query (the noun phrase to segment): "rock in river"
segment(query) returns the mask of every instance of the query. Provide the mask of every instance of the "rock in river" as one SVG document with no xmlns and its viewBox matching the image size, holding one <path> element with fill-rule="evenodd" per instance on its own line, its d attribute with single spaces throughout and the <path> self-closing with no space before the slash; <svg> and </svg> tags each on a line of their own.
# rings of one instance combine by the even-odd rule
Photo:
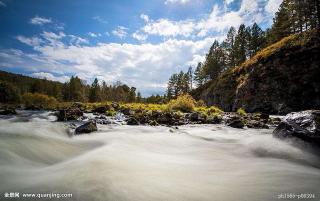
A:
<svg viewBox="0 0 320 201">
<path fill-rule="evenodd" d="M 306 111 L 289 113 L 278 126 L 275 130 L 274 129 L 273 135 L 280 138 L 294 137 L 313 143 L 320 145 L 320 110 L 308 110 Z"/>
<path fill-rule="evenodd" d="M 91 121 L 88 122 L 80 126 L 75 129 L 75 134 L 85 134 L 90 133 L 96 131 L 97 131 L 97 126 L 95 122 Z"/>
<path fill-rule="evenodd" d="M 15 115 L 18 113 L 14 110 L 16 109 L 11 108 L 7 108 L 5 109 L 1 111 L 0 110 L 0 115 Z"/>
</svg>

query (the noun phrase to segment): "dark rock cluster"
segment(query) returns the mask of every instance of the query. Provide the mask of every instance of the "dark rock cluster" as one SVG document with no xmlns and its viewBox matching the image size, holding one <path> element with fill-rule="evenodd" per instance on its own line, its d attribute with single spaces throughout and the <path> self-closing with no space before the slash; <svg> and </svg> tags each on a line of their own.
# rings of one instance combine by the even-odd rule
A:
<svg viewBox="0 0 320 201">
<path fill-rule="evenodd" d="M 299 112 L 294 112 L 287 115 L 286 116 L 273 132 L 273 135 L 279 138 L 296 138 L 319 145 L 320 145 L 320 110 L 309 110 L 305 111 Z"/>
</svg>

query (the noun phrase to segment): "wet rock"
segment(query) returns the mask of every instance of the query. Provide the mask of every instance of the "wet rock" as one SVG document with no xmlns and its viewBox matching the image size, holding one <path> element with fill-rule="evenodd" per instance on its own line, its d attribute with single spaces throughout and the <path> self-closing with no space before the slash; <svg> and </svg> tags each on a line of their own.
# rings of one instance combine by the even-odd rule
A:
<svg viewBox="0 0 320 201">
<path fill-rule="evenodd" d="M 135 114 L 135 112 L 128 108 L 126 108 L 120 111 L 125 115 L 131 115 Z"/>
<path fill-rule="evenodd" d="M 210 116 L 208 117 L 206 122 L 209 124 L 220 124 L 222 122 L 222 118 L 219 116 Z"/>
<path fill-rule="evenodd" d="M 263 113 L 261 113 L 260 116 L 261 119 L 265 119 L 268 120 L 269 118 L 269 114 Z"/>
<path fill-rule="evenodd" d="M 139 125 L 140 123 L 136 118 L 132 117 L 128 118 L 126 121 L 128 126 L 129 125 Z"/>
<path fill-rule="evenodd" d="M 75 129 L 75 134 L 85 134 L 90 133 L 96 131 L 97 131 L 97 127 L 96 122 L 90 121 L 80 126 Z"/>
<path fill-rule="evenodd" d="M 240 119 L 236 119 L 227 124 L 229 126 L 235 128 L 243 128 L 244 126 L 244 124 Z"/>
<path fill-rule="evenodd" d="M 7 108 L 5 109 L 1 111 L 0 110 L 0 115 L 15 115 L 18 113 L 14 110 L 16 109 L 11 108 Z"/>
<path fill-rule="evenodd" d="M 62 121 L 77 120 L 78 118 L 83 116 L 83 112 L 78 108 L 71 108 L 67 109 L 63 109 L 59 111 L 57 115 L 58 119 L 58 121 Z"/>
<path fill-rule="evenodd" d="M 320 145 L 320 110 L 310 110 L 306 111 L 289 113 L 277 127 L 273 132 L 273 135 L 280 138 L 288 138 L 295 137 L 300 139 L 306 141 Z"/>
<path fill-rule="evenodd" d="M 38 106 L 34 105 L 29 105 L 27 106 L 23 109 L 28 110 L 32 110 L 36 111 L 37 110 L 41 110 L 42 108 Z"/>
<path fill-rule="evenodd" d="M 277 117 L 273 117 L 268 120 L 268 124 L 272 125 L 273 126 L 277 126 L 281 123 L 281 119 Z"/>
<path fill-rule="evenodd" d="M 116 110 L 118 110 L 120 107 L 120 105 L 116 102 L 112 102 L 111 106 Z"/>
<path fill-rule="evenodd" d="M 202 114 L 198 112 L 193 112 L 195 113 L 191 113 L 189 116 L 189 120 L 192 122 L 199 123 L 205 123 L 206 119 L 206 117 Z"/>
<path fill-rule="evenodd" d="M 98 107 L 93 110 L 92 111 L 92 112 L 102 114 L 106 113 L 109 109 L 110 111 L 110 107 L 105 106 L 101 106 L 99 107 Z"/>
</svg>

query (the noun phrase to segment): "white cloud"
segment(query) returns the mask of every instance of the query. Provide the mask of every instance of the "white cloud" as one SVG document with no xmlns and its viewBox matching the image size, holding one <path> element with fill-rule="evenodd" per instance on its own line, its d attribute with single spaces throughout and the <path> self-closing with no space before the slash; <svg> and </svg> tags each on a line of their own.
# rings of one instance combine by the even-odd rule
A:
<svg viewBox="0 0 320 201">
<path fill-rule="evenodd" d="M 146 22 L 149 22 L 149 16 L 144 14 L 141 14 L 140 17 L 142 19 Z"/>
<path fill-rule="evenodd" d="M 52 23 L 52 20 L 47 18 L 36 16 L 30 19 L 30 23 L 36 25 L 42 25 L 50 23 Z"/>
<path fill-rule="evenodd" d="M 37 37 L 28 38 L 23 36 L 17 36 L 16 39 L 20 41 L 20 42 L 30 46 L 39 46 L 43 41 L 43 40 Z"/>
<path fill-rule="evenodd" d="M 265 8 L 265 10 L 269 13 L 273 15 L 278 11 L 279 6 L 282 2 L 282 0 L 269 0 L 266 5 Z"/>
<path fill-rule="evenodd" d="M 122 39 L 126 37 L 128 33 L 127 32 L 128 28 L 122 26 L 118 26 L 115 30 L 112 31 L 112 34 Z"/>
<path fill-rule="evenodd" d="M 71 78 L 68 76 L 63 75 L 59 76 L 54 76 L 53 74 L 46 72 L 38 72 L 30 74 L 29 75 L 29 76 L 37 78 L 45 79 L 55 81 L 63 82 L 63 83 L 69 80 Z"/>
<path fill-rule="evenodd" d="M 233 3 L 235 1 L 233 0 L 224 0 L 224 1 L 227 5 Z"/>
<path fill-rule="evenodd" d="M 0 65 L 7 64 L 13 66 L 24 66 L 25 71 L 38 72 L 46 73 L 63 75 L 75 73 L 83 79 L 90 81 L 95 77 L 100 77 L 112 84 L 116 80 L 120 80 L 131 86 L 135 86 L 146 95 L 153 93 L 160 93 L 165 91 L 165 86 L 168 78 L 171 74 L 187 68 L 190 64 L 194 65 L 202 59 L 215 38 L 207 38 L 195 41 L 171 39 L 165 41 L 158 44 L 153 44 L 147 43 L 134 45 L 134 44 L 101 43 L 95 46 L 77 46 L 65 44 L 59 45 L 68 36 L 61 32 L 57 33 L 48 32 L 40 35 L 43 42 L 37 43 L 29 43 L 37 53 L 33 54 L 22 53 L 16 54 L 9 52 L 0 51 Z M 26 41 L 32 41 L 32 38 L 23 37 Z M 48 79 L 50 75 L 46 75 Z"/>
<path fill-rule="evenodd" d="M 186 37 L 191 35 L 191 34 L 194 30 L 195 25 L 193 21 L 189 20 L 179 21 L 172 21 L 165 19 L 160 19 L 156 21 L 152 21 L 146 24 L 142 29 L 145 33 L 168 37 L 171 36 L 175 37 L 176 36 L 184 36 Z"/>
<path fill-rule="evenodd" d="M 3 6 L 1 7 L 6 7 L 6 4 L 4 2 L 0 1 L 0 7 Z"/>
<path fill-rule="evenodd" d="M 70 41 L 70 45 L 80 46 L 82 44 L 89 44 L 89 41 L 86 39 L 78 36 L 72 35 L 67 35 L 71 38 Z"/>
<path fill-rule="evenodd" d="M 189 0 L 165 0 L 165 4 L 167 5 L 168 4 L 185 4 L 191 1 Z"/>
<path fill-rule="evenodd" d="M 140 41 L 144 41 L 149 37 L 145 34 L 140 33 L 142 32 L 137 31 L 136 32 L 132 34 L 132 37 Z"/>
<path fill-rule="evenodd" d="M 94 38 L 102 36 L 100 33 L 96 33 L 90 32 L 87 34 L 91 37 L 95 37 Z"/>
</svg>

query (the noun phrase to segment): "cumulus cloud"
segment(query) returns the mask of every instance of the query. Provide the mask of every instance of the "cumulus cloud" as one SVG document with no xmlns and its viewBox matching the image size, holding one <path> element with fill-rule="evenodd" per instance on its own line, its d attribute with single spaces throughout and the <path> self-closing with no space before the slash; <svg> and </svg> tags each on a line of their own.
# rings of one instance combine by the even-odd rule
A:
<svg viewBox="0 0 320 201">
<path fill-rule="evenodd" d="M 189 20 L 177 21 L 172 21 L 165 19 L 160 19 L 156 21 L 152 21 L 146 24 L 142 29 L 145 33 L 157 35 L 162 36 L 177 36 L 179 35 L 189 37 L 194 30 L 195 25 L 193 21 Z"/>
<path fill-rule="evenodd" d="M 127 32 L 128 28 L 127 28 L 123 26 L 118 26 L 114 31 L 113 29 L 112 34 L 122 39 L 126 37 L 128 33 Z"/>
<path fill-rule="evenodd" d="M 271 13 L 279 7 L 279 0 L 270 0 L 267 2 L 263 1 L 251 0 L 242 0 L 240 6 L 238 10 L 229 9 L 227 4 L 226 7 L 220 6 L 217 4 L 213 6 L 212 10 L 208 16 L 198 20 L 194 20 L 190 19 L 177 21 L 161 18 L 157 20 L 152 20 L 147 16 L 143 14 L 140 16 L 146 23 L 139 31 L 148 35 L 154 35 L 166 37 L 178 37 L 176 36 L 189 37 L 194 38 L 195 36 L 200 37 L 204 37 L 210 34 L 211 35 L 213 34 L 226 32 L 231 26 L 237 27 L 243 23 L 247 25 L 251 25 L 255 22 L 259 24 L 267 20 L 271 21 L 272 19 Z M 233 0 L 226 0 L 225 3 L 229 4 L 233 2 Z"/>
<path fill-rule="evenodd" d="M 188 67 L 190 65 L 194 65 L 202 59 L 215 38 L 210 37 L 196 41 L 188 40 L 169 39 L 160 43 L 156 44 L 145 43 L 141 44 L 132 44 L 126 43 L 122 44 L 112 43 L 100 43 L 95 46 L 76 46 L 68 44 L 64 44 L 61 40 L 71 36 L 62 33 L 43 32 L 39 37 L 40 42 L 29 42 L 32 41 L 37 41 L 38 39 L 24 37 L 20 42 L 26 42 L 38 53 L 34 54 L 27 54 L 21 51 L 17 53 L 0 51 L 0 65 L 6 63 L 12 66 L 24 66 L 25 70 L 33 71 L 34 73 L 43 72 L 39 75 L 44 75 L 49 79 L 50 75 L 45 73 L 64 75 L 74 73 L 83 79 L 90 81 L 93 77 L 99 77 L 112 84 L 115 80 L 120 80 L 132 86 L 136 86 L 145 95 L 164 92 L 167 80 L 170 75 Z M 50 79 L 59 79 L 50 77 Z"/>
<path fill-rule="evenodd" d="M 52 23 L 52 20 L 47 18 L 36 16 L 30 19 L 30 23 L 36 25 L 42 25 L 50 23 Z"/>
</svg>

